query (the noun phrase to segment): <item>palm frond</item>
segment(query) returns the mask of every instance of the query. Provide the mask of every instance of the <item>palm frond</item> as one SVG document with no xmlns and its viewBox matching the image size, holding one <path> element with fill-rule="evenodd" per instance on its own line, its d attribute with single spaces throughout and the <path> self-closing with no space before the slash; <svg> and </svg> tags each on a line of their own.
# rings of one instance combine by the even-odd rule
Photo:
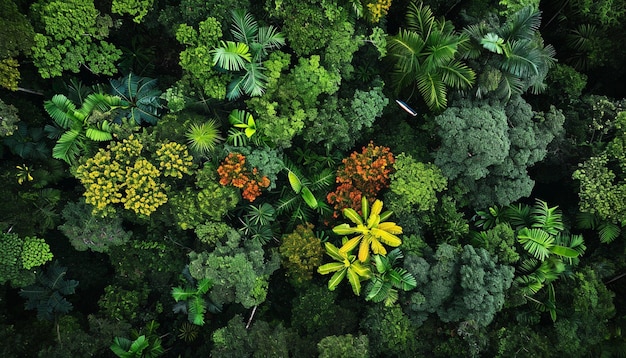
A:
<svg viewBox="0 0 626 358">
<path fill-rule="evenodd" d="M 72 164 L 80 155 L 81 151 L 84 147 L 84 138 L 83 134 L 79 130 L 71 129 L 62 134 L 53 148 L 53 158 L 63 160 L 69 164 Z"/>
<path fill-rule="evenodd" d="M 508 54 L 502 62 L 500 63 L 501 69 L 518 77 L 525 78 L 539 74 L 538 64 L 540 63 L 540 59 L 537 56 L 537 52 L 532 50 L 529 42 L 525 40 L 521 41 L 515 41 L 510 44 L 510 48 Z"/>
<path fill-rule="evenodd" d="M 613 242 L 616 238 L 620 236 L 621 232 L 621 228 L 617 225 L 613 223 L 609 222 L 602 222 L 598 227 L 598 232 L 601 242 L 607 244 Z"/>
<path fill-rule="evenodd" d="M 310 187 L 313 191 L 324 190 L 330 187 L 335 181 L 336 174 L 332 170 L 328 169 L 323 169 L 321 172 L 313 175 L 310 183 Z"/>
<path fill-rule="evenodd" d="M 524 85 L 521 79 L 514 75 L 507 72 L 501 72 L 501 78 L 500 83 L 498 87 L 495 92 L 497 97 L 502 98 L 509 98 L 514 95 L 521 94 L 524 92 Z"/>
<path fill-rule="evenodd" d="M 533 8 L 532 6 L 526 6 L 513 14 L 502 29 L 500 35 L 507 41 L 511 41 L 519 39 L 532 39 L 537 31 L 538 31 L 541 24 L 541 13 Z"/>
<path fill-rule="evenodd" d="M 550 208 L 546 202 L 536 198 L 536 203 L 531 211 L 534 223 L 532 225 L 533 228 L 540 228 L 548 233 L 555 236 L 564 230 L 564 226 L 561 212 L 557 206 Z"/>
<path fill-rule="evenodd" d="M 536 228 L 531 229 L 523 228 L 518 233 L 518 241 L 531 255 L 540 260 L 545 260 L 551 253 L 550 249 L 554 244 L 554 238 L 544 230 Z"/>
<path fill-rule="evenodd" d="M 104 121 L 99 123 L 95 126 L 87 128 L 85 133 L 86 137 L 92 140 L 97 141 L 109 141 L 113 139 L 112 132 L 112 126 L 109 121 Z"/>
<path fill-rule="evenodd" d="M 469 67 L 463 63 L 457 60 L 453 60 L 444 65 L 440 65 L 442 80 L 447 86 L 458 89 L 463 89 L 471 87 L 473 85 L 476 76 L 474 71 Z"/>
<path fill-rule="evenodd" d="M 277 49 L 285 45 L 285 37 L 278 29 L 273 26 L 267 26 L 265 27 L 260 27 L 258 30 L 257 41 L 260 46 L 259 56 L 257 56 L 257 61 L 267 55 L 267 51 L 273 49 Z"/>
<path fill-rule="evenodd" d="M 425 6 L 421 1 L 419 5 L 415 1 L 411 1 L 408 6 L 405 20 L 407 25 L 407 29 L 411 30 L 416 32 L 424 37 L 428 37 L 430 34 L 434 26 L 436 26 L 436 20 L 429 6 Z"/>
<path fill-rule="evenodd" d="M 417 86 L 420 93 L 424 99 L 427 105 L 431 110 L 435 111 L 443 109 L 447 106 L 447 89 L 444 83 L 440 78 L 436 78 L 436 75 L 431 73 L 422 73 L 417 79 Z"/>
<path fill-rule="evenodd" d="M 249 45 L 256 41 L 256 35 L 258 31 L 258 25 L 252 14 L 245 10 L 239 9 L 231 11 L 232 19 L 232 26 L 231 33 L 236 41 L 244 43 Z"/>
<path fill-rule="evenodd" d="M 44 102 L 44 108 L 46 111 L 53 119 L 58 125 L 65 129 L 69 129 L 73 123 L 79 121 L 80 121 L 82 125 L 82 119 L 77 118 L 75 115 L 76 110 L 76 106 L 65 96 L 61 94 L 58 94 L 53 96 L 51 100 Z"/>
<path fill-rule="evenodd" d="M 252 56 L 249 51 L 249 47 L 246 43 L 227 41 L 221 41 L 221 47 L 216 48 L 212 51 L 213 55 L 213 65 L 215 65 L 229 71 L 238 71 L 244 68 L 244 63 L 252 61 Z"/>
</svg>

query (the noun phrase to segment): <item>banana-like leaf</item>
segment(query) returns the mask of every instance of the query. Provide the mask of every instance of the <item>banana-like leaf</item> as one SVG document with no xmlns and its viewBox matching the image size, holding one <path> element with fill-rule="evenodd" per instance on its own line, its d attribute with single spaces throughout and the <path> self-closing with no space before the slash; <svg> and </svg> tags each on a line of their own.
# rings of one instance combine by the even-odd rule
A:
<svg viewBox="0 0 626 358">
<path fill-rule="evenodd" d="M 368 235 L 364 236 L 360 244 L 358 252 L 358 258 L 360 262 L 367 262 L 370 256 L 370 245 L 372 241 L 371 239 L 371 235 Z"/>
<path fill-rule="evenodd" d="M 380 215 L 377 214 L 373 212 L 371 212 L 367 220 L 367 228 L 373 228 L 377 227 L 380 222 Z"/>
<path fill-rule="evenodd" d="M 372 237 L 371 240 L 371 248 L 373 253 L 377 255 L 383 255 L 383 256 L 387 254 L 387 252 L 384 246 L 374 237 Z"/>
<path fill-rule="evenodd" d="M 345 217 L 354 223 L 358 225 L 363 225 L 363 222 L 361 217 L 354 209 L 350 208 L 344 208 L 342 212 Z"/>
<path fill-rule="evenodd" d="M 299 194 L 302 189 L 302 185 L 301 181 L 295 173 L 294 173 L 290 170 L 288 170 L 288 179 L 291 186 L 293 190 L 296 194 Z"/>
<path fill-rule="evenodd" d="M 362 214 L 363 218 L 368 218 L 369 216 L 369 202 L 368 202 L 366 197 L 364 196 L 362 196 L 361 203 Z M 359 220 L 360 222 L 360 217 Z M 362 225 L 362 220 L 361 223 Z"/>
<path fill-rule="evenodd" d="M 90 127 L 89 129 L 88 127 L 85 133 L 86 137 L 92 140 L 97 141 L 109 141 L 113 139 L 113 138 L 112 134 L 108 131 L 99 129 L 94 127 Z"/>
<path fill-rule="evenodd" d="M 359 232 L 355 229 L 357 228 L 350 227 L 350 225 L 346 223 L 334 226 L 332 230 L 335 234 L 340 235 L 348 235 Z"/>
<path fill-rule="evenodd" d="M 345 263 L 339 262 L 331 262 L 333 263 L 328 263 L 318 267 L 317 272 L 323 275 L 329 274 L 329 273 L 338 271 L 343 269 L 347 267 L 346 266 Z"/>
<path fill-rule="evenodd" d="M 350 283 L 352 287 L 354 293 L 358 296 L 360 295 L 361 287 L 360 278 L 359 276 L 355 271 L 350 268 L 349 268 L 345 271 L 347 271 L 347 276 Z"/>
<path fill-rule="evenodd" d="M 331 277 L 331 278 L 328 283 L 328 286 L 329 290 L 333 291 L 339 284 L 343 279 L 345 277 L 348 270 L 347 268 L 342 269 L 344 270 L 338 271 Z"/>
<path fill-rule="evenodd" d="M 381 222 L 377 227 L 382 230 L 383 230 L 392 234 L 401 234 L 402 232 L 402 228 L 395 223 L 393 222 Z"/>
<path fill-rule="evenodd" d="M 378 228 L 373 228 L 371 229 L 372 235 L 373 235 L 378 238 L 384 243 L 387 245 L 394 247 L 400 246 L 402 242 L 400 238 L 386 231 L 382 230 Z"/>
<path fill-rule="evenodd" d="M 389 210 L 387 211 L 386 211 L 381 214 L 380 215 L 380 222 L 385 222 L 393 213 L 393 211 Z"/>
<path fill-rule="evenodd" d="M 341 262 L 347 258 L 347 254 L 342 254 L 336 246 L 329 242 L 325 242 L 325 248 L 328 255 L 334 259 Z"/>
<path fill-rule="evenodd" d="M 368 279 L 372 277 L 372 273 L 369 267 L 364 266 L 361 262 L 357 261 L 355 261 L 351 264 L 350 268 L 361 277 L 364 279 Z"/>
<path fill-rule="evenodd" d="M 350 253 L 353 249 L 357 247 L 360 241 L 361 241 L 363 237 L 364 236 L 360 235 L 358 236 L 353 238 L 349 240 L 345 243 L 342 246 L 339 250 L 340 253 L 346 255 Z"/>
<path fill-rule="evenodd" d="M 318 202 L 314 195 L 313 194 L 308 187 L 303 187 L 301 193 L 302 198 L 305 202 L 310 208 L 315 209 L 318 207 Z"/>
<path fill-rule="evenodd" d="M 579 253 L 575 250 L 571 248 L 563 246 L 556 245 L 549 248 L 550 251 L 555 254 L 563 257 L 570 258 L 575 258 L 579 256 Z"/>
<path fill-rule="evenodd" d="M 370 214 L 368 217 L 373 215 L 380 216 L 380 214 L 382 210 L 383 205 L 382 201 L 377 199 L 372 205 Z"/>
</svg>

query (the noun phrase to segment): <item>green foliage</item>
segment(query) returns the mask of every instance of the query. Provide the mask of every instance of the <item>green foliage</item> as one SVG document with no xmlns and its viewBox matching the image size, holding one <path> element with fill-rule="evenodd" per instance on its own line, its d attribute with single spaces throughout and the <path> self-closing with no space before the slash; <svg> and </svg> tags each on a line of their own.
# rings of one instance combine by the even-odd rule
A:
<svg viewBox="0 0 626 358">
<path fill-rule="evenodd" d="M 219 184 L 217 174 L 214 167 L 207 163 L 204 167 L 196 171 L 196 179 L 195 188 L 187 187 L 183 190 L 173 192 L 169 200 L 171 212 L 175 215 L 178 225 L 183 229 L 191 229 L 199 225 L 204 223 L 208 220 L 219 221 L 240 202 L 240 198 L 236 188 L 225 186 Z"/>
<path fill-rule="evenodd" d="M 44 239 L 33 237 L 26 237 L 23 243 L 21 255 L 21 260 L 23 268 L 29 270 L 36 266 L 40 266 L 53 259 L 53 255 L 50 251 L 50 247 L 45 241 Z"/>
<path fill-rule="evenodd" d="M 0 1 L 0 20 L 4 25 L 0 31 L 0 36 L 3 40 L 0 46 L 0 59 L 4 59 L 16 57 L 20 54 L 29 55 L 33 44 L 34 32 L 32 26 L 27 18 L 24 14 L 20 13 L 17 5 L 14 1 L 6 0 Z"/>
<path fill-rule="evenodd" d="M 131 72 L 127 76 L 117 79 L 110 80 L 112 94 L 123 99 L 126 105 L 122 108 L 121 115 L 133 120 L 138 124 L 142 124 L 143 121 L 153 125 L 157 123 L 158 119 L 158 112 L 162 107 L 160 99 L 161 92 L 157 87 L 157 79 L 138 76 Z"/>
<path fill-rule="evenodd" d="M 567 102 L 572 103 L 579 99 L 588 82 L 588 76 L 577 71 L 574 68 L 564 64 L 557 63 L 550 71 L 546 79 L 549 87 L 546 90 L 546 94 L 551 96 L 553 98 L 567 99 Z"/>
<path fill-rule="evenodd" d="M 534 113 L 531 107 L 521 97 L 515 96 L 503 107 L 495 103 L 477 102 L 461 102 L 459 107 L 451 107 L 435 118 L 438 125 L 438 133 L 441 138 L 441 146 L 434 154 L 436 164 L 451 182 L 451 186 L 465 191 L 463 204 L 468 204 L 474 207 L 485 207 L 493 204 L 506 205 L 530 194 L 534 184 L 526 169 L 546 157 L 548 144 L 561 132 L 565 117 L 553 107 L 546 113 Z"/>
<path fill-rule="evenodd" d="M 111 351 L 113 351 L 115 355 L 121 358 L 139 358 L 143 357 L 148 358 L 155 358 L 164 354 L 165 350 L 161 344 L 161 339 L 156 332 L 156 329 L 158 329 L 159 325 L 156 321 L 151 321 L 146 326 L 146 333 L 142 334 L 139 332 L 133 331 L 133 340 L 127 338 L 116 336 L 113 341 L 113 343 L 110 347 Z"/>
<path fill-rule="evenodd" d="M 121 217 L 110 217 L 102 218 L 92 215 L 92 207 L 86 204 L 84 199 L 81 199 L 77 202 L 71 202 L 66 205 L 62 212 L 64 223 L 57 228 L 67 237 L 74 248 L 79 251 L 84 251 L 88 249 L 97 252 L 107 252 L 110 246 L 117 246 L 125 243 L 132 237 L 132 232 L 124 230 Z"/>
<path fill-rule="evenodd" d="M 369 358 L 369 341 L 367 335 L 359 335 L 355 337 L 351 334 L 335 336 L 335 335 L 324 337 L 317 345 L 320 358 L 331 358 L 358 357 Z"/>
<path fill-rule="evenodd" d="M 263 321 L 256 321 L 253 325 L 248 328 L 243 322 L 243 318 L 239 315 L 235 315 L 230 321 L 229 319 L 227 326 L 218 329 L 212 333 L 213 348 L 210 355 L 217 357 L 231 358 L 250 357 L 258 358 L 265 357 L 278 357 L 285 358 L 290 356 L 288 353 L 289 344 L 287 342 L 288 334 L 287 330 L 281 324 L 275 325 L 271 325 Z"/>
<path fill-rule="evenodd" d="M 66 280 L 64 277 L 66 273 L 66 268 L 59 266 L 58 262 L 54 261 L 52 265 L 44 272 L 37 273 L 37 283 L 25 287 L 20 290 L 19 295 L 27 300 L 24 307 L 28 310 L 36 309 L 38 319 L 53 320 L 61 314 L 67 314 L 73 309 L 73 305 L 63 296 L 73 294 L 78 284 L 77 280 Z"/>
<path fill-rule="evenodd" d="M 467 27 L 463 32 L 471 39 L 465 45 L 462 52 L 464 57 L 477 60 L 476 67 L 483 72 L 479 74 L 475 94 L 479 98 L 491 95 L 497 98 L 508 98 L 525 93 L 529 90 L 534 94 L 542 93 L 546 87 L 544 81 L 549 69 L 555 64 L 555 49 L 550 45 L 545 45 L 539 33 L 539 27 L 541 23 L 541 14 L 536 6 L 525 6 L 514 12 L 519 6 L 513 4 L 506 12 L 507 18 L 504 24 L 491 25 L 484 21 Z M 500 2 L 509 5 L 507 0 Z"/>
<path fill-rule="evenodd" d="M 471 242 L 474 247 L 486 249 L 491 255 L 497 256 L 499 262 L 510 265 L 515 263 L 521 258 L 515 247 L 516 240 L 515 233 L 509 224 L 505 223 L 499 223 L 485 231 L 477 232 L 473 232 Z"/>
<path fill-rule="evenodd" d="M 367 288 L 368 293 L 366 297 L 367 301 L 381 302 L 384 301 L 385 306 L 389 307 L 394 305 L 398 299 L 398 290 L 407 291 L 414 289 L 417 285 L 415 277 L 403 268 L 398 267 L 394 267 L 399 259 L 403 258 L 402 252 L 397 248 L 389 252 L 388 256 L 376 255 L 373 258 L 373 265 L 375 268 L 372 278 Z"/>
<path fill-rule="evenodd" d="M 390 357 L 399 356 L 415 356 L 414 347 L 419 338 L 415 335 L 415 330 L 408 318 L 404 315 L 400 306 L 395 305 L 390 307 L 372 306 L 368 307 L 365 316 L 360 323 L 360 327 L 366 332 L 369 339 L 371 356 L 386 356 Z"/>
<path fill-rule="evenodd" d="M 267 91 L 263 97 L 250 99 L 246 103 L 251 110 L 256 112 L 257 132 L 279 147 L 286 148 L 290 146 L 292 138 L 301 132 L 306 123 L 314 123 L 318 113 L 317 108 L 321 99 L 326 95 L 333 95 L 339 88 L 341 77 L 337 72 L 329 70 L 322 66 L 318 55 L 313 55 L 308 58 L 300 58 L 297 65 L 287 74 L 281 74 L 287 67 L 290 61 L 289 55 L 275 50 L 264 64 L 268 71 Z"/>
<path fill-rule="evenodd" d="M 433 164 L 427 163 L 427 164 L 416 161 L 410 154 L 402 153 L 397 156 L 393 166 L 395 170 L 390 177 L 390 190 L 395 195 L 390 195 L 389 204 L 391 209 L 396 213 L 400 214 L 414 210 L 419 211 L 429 211 L 433 210 L 438 200 L 437 193 L 447 189 L 447 179 L 443 175 L 441 170 Z"/>
<path fill-rule="evenodd" d="M 18 116 L 18 111 L 16 107 L 10 104 L 7 104 L 0 99 L 0 138 L 5 137 L 11 136 L 18 128 L 17 123 L 21 120 Z"/>
<path fill-rule="evenodd" d="M 36 28 L 35 43 L 32 49 L 32 57 L 40 75 L 44 78 L 59 77 L 65 71 L 79 72 L 83 65 L 90 71 L 95 74 L 113 75 L 117 71 L 114 63 L 120 59 L 122 52 L 112 44 L 105 41 L 109 34 L 109 28 L 113 26 L 112 18 L 108 15 L 102 16 L 95 7 L 93 1 L 71 0 L 69 1 L 60 1 L 38 2 L 32 5 L 31 10 L 36 23 L 41 24 L 40 28 Z"/>
<path fill-rule="evenodd" d="M 212 49 L 213 59 L 213 64 L 223 69 L 234 72 L 239 72 L 228 86 L 226 95 L 229 100 L 234 100 L 245 94 L 252 96 L 261 96 L 265 91 L 267 77 L 261 64 L 268 55 L 268 51 L 277 49 L 285 44 L 285 38 L 274 26 L 259 27 L 256 21 L 250 13 L 244 10 L 232 10 L 231 34 L 237 42 L 229 41 L 221 41 L 221 46 Z"/>
<path fill-rule="evenodd" d="M 475 74 L 473 70 L 456 58 L 460 48 L 469 39 L 465 36 L 456 34 L 452 24 L 444 19 L 436 19 L 428 6 L 411 1 L 406 14 L 406 28 L 400 30 L 398 34 L 389 38 L 387 42 L 388 56 L 393 64 L 392 80 L 397 92 L 408 87 L 417 88 L 428 108 L 432 111 L 440 111 L 446 108 L 448 88 L 455 89 L 466 89 L 471 87 L 474 82 Z"/>
<path fill-rule="evenodd" d="M 58 140 L 51 155 L 56 159 L 60 159 L 70 164 L 74 164 L 80 156 L 86 154 L 91 143 L 86 140 L 100 142 L 113 140 L 113 113 L 117 110 L 126 107 L 127 103 L 121 97 L 97 93 L 91 93 L 84 100 L 80 108 L 76 108 L 75 104 L 64 95 L 58 94 L 44 103 L 45 110 L 55 122 L 56 128 L 47 124 L 45 129 L 49 137 Z"/>
<path fill-rule="evenodd" d="M 143 19 L 151 9 L 155 0 L 113 0 L 111 10 L 112 13 L 123 15 L 126 14 L 133 16 L 133 21 L 137 23 L 142 23 Z"/>
<path fill-rule="evenodd" d="M 204 316 L 207 304 L 205 300 L 202 296 L 206 294 L 213 284 L 206 278 L 197 282 L 196 287 L 173 287 L 171 292 L 172 296 L 176 302 L 182 301 L 186 301 L 186 305 L 185 305 L 188 316 L 188 321 L 196 325 L 201 326 L 205 324 Z"/>
<path fill-rule="evenodd" d="M 313 224 L 306 224 L 304 225 L 298 225 L 292 233 L 283 235 L 279 251 L 281 255 L 283 267 L 287 269 L 289 280 L 293 285 L 297 287 L 301 286 L 312 279 L 313 273 L 322 262 L 323 250 L 321 241 L 313 232 Z"/>
<path fill-rule="evenodd" d="M 246 308 L 250 308 L 264 302 L 266 298 L 269 277 L 280 265 L 279 257 L 274 251 L 267 260 L 260 242 L 253 240 L 242 242 L 242 237 L 236 231 L 230 231 L 225 242 L 219 241 L 212 252 L 193 252 L 189 254 L 190 260 L 189 268 L 192 277 L 197 280 L 208 279 L 215 284 L 208 296 L 218 307 L 232 303 L 240 303 Z"/>
<path fill-rule="evenodd" d="M 495 314 L 503 308 L 505 293 L 513 283 L 514 267 L 496 263 L 497 258 L 492 257 L 486 250 L 469 245 L 465 245 L 462 250 L 446 244 L 441 244 L 432 257 L 433 263 L 428 270 L 427 277 L 424 272 L 414 271 L 427 268 L 423 266 L 405 266 L 409 272 L 414 273 L 419 282 L 419 277 L 426 278 L 426 283 L 422 285 L 418 284 L 417 291 L 411 297 L 412 304 L 409 309 L 417 312 L 419 317 L 421 313 L 436 313 L 443 322 L 451 322 L 472 321 L 482 327 L 489 325 L 494 318 Z"/>
<path fill-rule="evenodd" d="M 120 321 L 134 323 L 142 320 L 144 316 L 141 312 L 140 308 L 146 304 L 150 291 L 145 282 L 130 288 L 117 284 L 109 285 L 104 288 L 104 293 L 98 301 L 99 310 L 108 317 Z"/>
<path fill-rule="evenodd" d="M 285 166 L 283 159 L 283 154 L 281 150 L 267 146 L 254 147 L 248 146 L 238 147 L 234 148 L 226 145 L 225 148 L 227 152 L 238 152 L 245 156 L 247 165 L 253 168 L 257 168 L 260 175 L 268 178 L 270 183 L 266 190 L 271 190 L 275 188 L 279 178 L 278 174 L 284 170 Z"/>
<path fill-rule="evenodd" d="M 578 194 L 580 199 L 579 204 L 580 211 L 597 215 L 600 219 L 619 224 L 623 227 L 626 223 L 626 207 L 622 199 L 626 188 L 626 183 L 623 172 L 626 167 L 626 155 L 624 149 L 626 145 L 626 111 L 621 111 L 614 120 L 616 131 L 614 138 L 609 142 L 604 150 L 580 164 L 578 169 L 573 174 L 573 178 L 579 181 L 580 188 Z"/>
<path fill-rule="evenodd" d="M 297 297 L 292 300 L 291 321 L 293 326 L 301 336 L 308 337 L 315 343 L 319 342 L 325 336 L 346 334 L 347 333 L 356 331 L 359 317 L 355 313 L 355 307 L 353 302 L 343 302 L 339 300 L 337 291 L 330 291 L 326 288 L 312 284 L 303 287 L 303 289 L 297 291 Z"/>
<path fill-rule="evenodd" d="M 374 80 L 367 91 L 358 89 L 354 91 L 352 98 L 340 98 L 336 96 L 332 96 L 323 101 L 318 109 L 317 116 L 313 118 L 305 126 L 302 132 L 303 139 L 308 143 L 324 144 L 325 148 L 330 149 L 337 147 L 341 150 L 347 150 L 354 147 L 355 142 L 367 135 L 375 120 L 381 116 L 389 101 L 383 92 L 384 83 L 379 80 Z M 326 133 L 334 133 L 330 138 Z"/>
<path fill-rule="evenodd" d="M 221 24 L 213 17 L 209 17 L 199 23 L 197 30 L 193 27 L 184 23 L 179 26 L 176 31 L 176 39 L 182 44 L 188 47 L 180 53 L 180 65 L 187 74 L 189 82 L 199 89 L 205 95 L 213 99 L 224 99 L 226 95 L 226 86 L 228 82 L 228 78 L 219 76 L 218 71 L 211 66 L 213 60 L 213 56 L 211 52 L 213 47 L 218 45 L 218 41 L 222 36 Z"/>
<path fill-rule="evenodd" d="M 199 241 L 210 246 L 214 246 L 218 242 L 225 238 L 230 231 L 235 229 L 222 222 L 208 221 L 203 224 L 200 224 L 196 226 L 194 231 Z"/>
</svg>

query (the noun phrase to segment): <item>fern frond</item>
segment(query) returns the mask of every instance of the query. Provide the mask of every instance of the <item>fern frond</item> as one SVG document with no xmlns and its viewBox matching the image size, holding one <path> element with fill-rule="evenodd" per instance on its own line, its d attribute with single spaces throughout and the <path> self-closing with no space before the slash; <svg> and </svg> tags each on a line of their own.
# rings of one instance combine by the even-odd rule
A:
<svg viewBox="0 0 626 358">
<path fill-rule="evenodd" d="M 600 237 L 600 242 L 607 244 L 613 242 L 621 233 L 621 228 L 617 225 L 613 223 L 609 222 L 602 222 L 598 228 L 598 233 Z"/>
</svg>

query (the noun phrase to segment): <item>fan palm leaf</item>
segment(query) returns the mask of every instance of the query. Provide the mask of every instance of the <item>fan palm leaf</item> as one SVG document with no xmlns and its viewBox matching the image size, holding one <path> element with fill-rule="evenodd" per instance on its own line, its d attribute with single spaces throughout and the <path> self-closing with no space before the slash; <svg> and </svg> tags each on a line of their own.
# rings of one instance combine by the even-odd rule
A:
<svg viewBox="0 0 626 358">
<path fill-rule="evenodd" d="M 257 37 L 257 42 L 260 46 L 260 50 L 256 57 L 258 61 L 258 59 L 267 55 L 267 51 L 271 49 L 277 49 L 285 44 L 285 38 L 283 34 L 278 31 L 278 29 L 273 26 L 268 26 L 266 27 L 259 27 Z"/>
<path fill-rule="evenodd" d="M 541 23 L 541 13 L 533 8 L 532 6 L 526 6 L 512 15 L 500 32 L 501 37 L 505 39 L 505 41 L 511 41 L 515 39 L 532 39 L 537 31 L 538 31 Z"/>
<path fill-rule="evenodd" d="M 79 156 L 81 152 L 85 145 L 84 142 L 84 135 L 78 130 L 74 129 L 70 129 L 61 135 L 53 149 L 52 153 L 54 158 L 63 160 L 69 163 L 74 162 Z"/>
<path fill-rule="evenodd" d="M 44 108 L 47 112 L 59 126 L 65 129 L 69 129 L 73 123 L 80 121 L 82 125 L 82 120 L 76 117 L 75 113 L 76 111 L 76 106 L 65 96 L 61 94 L 58 94 L 53 96 L 51 100 L 44 102 Z"/>
<path fill-rule="evenodd" d="M 443 109 L 447 106 L 447 89 L 445 84 L 437 74 L 429 73 L 422 73 L 417 78 L 417 86 L 419 91 L 427 105 L 430 108 L 437 111 Z"/>
<path fill-rule="evenodd" d="M 238 71 L 243 69 L 246 62 L 250 62 L 252 59 L 249 46 L 245 43 L 229 41 L 221 41 L 221 47 L 217 47 L 212 51 L 213 55 L 213 65 L 215 65 L 229 71 Z"/>
<path fill-rule="evenodd" d="M 527 251 L 533 256 L 539 260 L 546 260 L 552 251 L 550 249 L 554 246 L 554 238 L 547 232 L 541 229 L 535 228 L 532 229 L 524 228 L 518 232 L 518 241 L 524 248 Z"/>
<path fill-rule="evenodd" d="M 424 6 L 422 2 L 418 5 L 415 1 L 409 3 L 407 10 L 406 19 L 407 29 L 415 32 L 424 37 L 428 37 L 433 27 L 436 26 L 436 19 L 433 14 L 429 6 Z"/>
</svg>

